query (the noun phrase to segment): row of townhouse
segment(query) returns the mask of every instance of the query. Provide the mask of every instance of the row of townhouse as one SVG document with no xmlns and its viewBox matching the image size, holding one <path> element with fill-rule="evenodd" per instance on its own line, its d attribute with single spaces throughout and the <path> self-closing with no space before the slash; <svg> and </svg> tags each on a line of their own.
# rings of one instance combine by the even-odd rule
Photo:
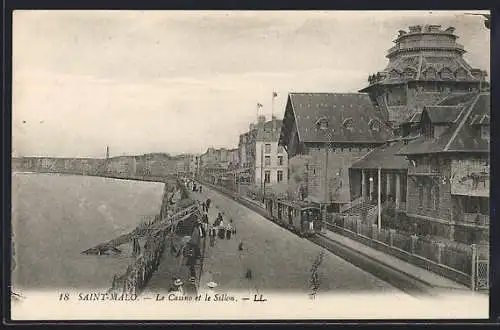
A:
<svg viewBox="0 0 500 330">
<path fill-rule="evenodd" d="M 280 184 L 286 184 L 288 180 L 288 156 L 283 146 L 278 145 L 282 122 L 274 117 L 267 121 L 265 116 L 260 115 L 255 123 L 250 124 L 249 130 L 239 136 L 238 147 L 233 149 L 219 148 L 208 148 L 206 152 L 200 156 L 199 168 L 201 177 L 206 181 L 216 184 L 220 184 L 232 189 L 244 190 L 251 186 L 258 187 L 263 191 L 274 187 Z"/>
<path fill-rule="evenodd" d="M 12 159 L 13 170 L 24 171 L 55 173 L 77 174 L 84 175 L 98 175 L 104 173 L 105 163 L 104 159 L 84 158 L 65 158 L 43 157 L 21 157 Z"/>
<path fill-rule="evenodd" d="M 233 170 L 239 163 L 239 158 L 238 149 L 217 148 L 209 147 L 206 152 L 199 157 L 199 176 L 204 180 L 214 184 L 218 184 L 222 181 L 230 180 L 229 178 L 232 174 Z"/>
<path fill-rule="evenodd" d="M 164 177 L 176 174 L 176 162 L 170 155 L 157 153 L 159 154 L 148 154 L 137 156 L 121 156 L 106 158 L 67 158 L 45 157 L 22 157 L 13 159 L 13 170 L 27 171 L 57 173 L 76 174 L 82 175 L 121 176 L 119 177 L 146 176 Z"/>
</svg>

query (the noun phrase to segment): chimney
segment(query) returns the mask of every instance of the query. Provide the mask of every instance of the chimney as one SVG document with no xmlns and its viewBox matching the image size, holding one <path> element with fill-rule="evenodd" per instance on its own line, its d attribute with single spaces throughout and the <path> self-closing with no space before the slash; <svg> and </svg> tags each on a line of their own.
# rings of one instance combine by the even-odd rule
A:
<svg viewBox="0 0 500 330">
<path fill-rule="evenodd" d="M 263 115 L 260 115 L 258 118 L 258 125 L 261 126 L 265 123 L 266 119 L 267 118 Z"/>
</svg>

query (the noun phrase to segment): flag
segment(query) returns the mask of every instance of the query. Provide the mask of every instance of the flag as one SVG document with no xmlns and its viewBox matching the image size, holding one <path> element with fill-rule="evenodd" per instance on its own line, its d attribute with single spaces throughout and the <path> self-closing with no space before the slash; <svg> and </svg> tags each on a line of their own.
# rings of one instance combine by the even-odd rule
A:
<svg viewBox="0 0 500 330">
<path fill-rule="evenodd" d="M 257 103 L 257 108 L 261 108 L 264 106 L 260 103 Z"/>
<path fill-rule="evenodd" d="M 273 98 L 274 98 L 278 96 L 276 92 L 273 92 Z"/>
</svg>

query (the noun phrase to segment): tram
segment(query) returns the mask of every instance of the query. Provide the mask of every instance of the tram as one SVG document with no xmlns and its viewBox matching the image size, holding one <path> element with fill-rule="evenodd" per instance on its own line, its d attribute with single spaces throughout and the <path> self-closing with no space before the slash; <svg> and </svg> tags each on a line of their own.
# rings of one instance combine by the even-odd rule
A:
<svg viewBox="0 0 500 330">
<path fill-rule="evenodd" d="M 320 231 L 322 223 L 321 222 L 321 215 L 320 208 L 315 204 L 308 202 L 293 202 L 274 198 L 270 198 L 265 201 L 267 214 L 274 222 L 294 232 L 300 236 L 307 237 L 313 236 Z"/>
</svg>

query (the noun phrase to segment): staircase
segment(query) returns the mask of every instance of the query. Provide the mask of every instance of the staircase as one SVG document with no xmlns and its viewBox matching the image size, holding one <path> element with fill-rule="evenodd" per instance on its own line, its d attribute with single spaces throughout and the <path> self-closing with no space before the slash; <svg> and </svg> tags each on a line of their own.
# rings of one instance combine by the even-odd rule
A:
<svg viewBox="0 0 500 330">
<path fill-rule="evenodd" d="M 364 201 L 342 212 L 343 215 L 361 215 L 365 210 L 368 215 L 372 209 L 376 208 L 376 206 L 374 203 Z"/>
</svg>

